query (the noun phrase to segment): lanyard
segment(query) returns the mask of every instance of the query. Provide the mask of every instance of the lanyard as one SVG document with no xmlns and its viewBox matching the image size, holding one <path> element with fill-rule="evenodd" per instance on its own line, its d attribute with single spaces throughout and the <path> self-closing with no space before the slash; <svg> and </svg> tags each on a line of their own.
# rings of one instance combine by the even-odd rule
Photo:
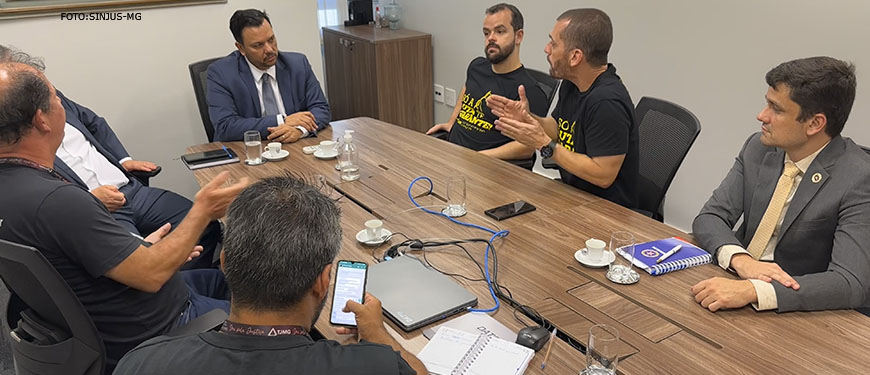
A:
<svg viewBox="0 0 870 375">
<path fill-rule="evenodd" d="M 53 169 L 49 168 L 27 159 L 15 157 L 6 157 L 4 158 L 0 158 L 0 164 L 7 164 L 18 165 L 44 171 L 56 178 L 69 183 L 69 181 Z"/>
<path fill-rule="evenodd" d="M 280 326 L 256 325 L 250 325 L 232 322 L 227 320 L 222 326 L 220 332 L 229 334 L 233 334 L 251 336 L 305 336 L 311 338 L 303 327 L 294 325 Z"/>
</svg>

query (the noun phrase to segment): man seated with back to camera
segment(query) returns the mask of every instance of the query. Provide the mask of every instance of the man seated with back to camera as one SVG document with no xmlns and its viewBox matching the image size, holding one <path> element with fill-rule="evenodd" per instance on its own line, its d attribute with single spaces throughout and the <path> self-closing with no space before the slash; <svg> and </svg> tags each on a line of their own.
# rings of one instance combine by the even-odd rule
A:
<svg viewBox="0 0 870 375">
<path fill-rule="evenodd" d="M 178 272 L 180 267 L 202 250 L 195 244 L 211 221 L 221 218 L 232 200 L 246 184 L 247 178 L 232 186 L 222 187 L 229 175 L 225 171 L 198 192 L 188 213 L 175 230 L 168 234 L 166 226 L 142 240 L 117 222 L 102 202 L 80 185 L 70 182 L 50 167 L 54 165 L 57 150 L 63 140 L 66 119 L 63 105 L 53 86 L 34 63 L 22 62 L 0 62 L 0 239 L 34 247 L 51 263 L 87 311 L 105 345 L 107 374 L 125 353 L 143 341 L 162 334 L 216 308 L 229 309 L 222 273 L 214 268 Z"/>
<path fill-rule="evenodd" d="M 483 27 L 485 57 L 477 57 L 468 65 L 465 83 L 460 93 L 454 110 L 448 122 L 435 125 L 426 132 L 432 134 L 438 131 L 449 131 L 447 141 L 478 151 L 483 154 L 505 160 L 529 160 L 534 163 L 535 149 L 507 137 L 494 127 L 496 117 L 486 105 L 486 99 L 493 95 L 500 95 L 518 101 L 518 87 L 525 87 L 531 112 L 539 116 L 545 116 L 548 109 L 548 98 L 520 61 L 520 47 L 524 34 L 524 22 L 522 13 L 513 5 L 500 3 L 486 9 Z"/>
<path fill-rule="evenodd" d="M 358 329 L 338 328 L 340 334 L 357 333 L 360 343 L 346 345 L 330 340 L 314 340 L 309 334 L 326 303 L 334 261 L 340 249 L 341 239 L 340 211 L 336 203 L 302 180 L 292 177 L 274 177 L 257 182 L 241 193 L 228 210 L 221 262 L 232 295 L 230 316 L 219 332 L 214 331 L 181 337 L 161 337 L 145 342 L 123 358 L 114 375 L 227 374 L 427 374 L 424 365 L 391 337 L 384 327 L 380 300 L 367 293 L 362 304 L 349 300 L 344 310 L 355 314 Z M 277 335 L 268 335 L 274 329 Z"/>
</svg>

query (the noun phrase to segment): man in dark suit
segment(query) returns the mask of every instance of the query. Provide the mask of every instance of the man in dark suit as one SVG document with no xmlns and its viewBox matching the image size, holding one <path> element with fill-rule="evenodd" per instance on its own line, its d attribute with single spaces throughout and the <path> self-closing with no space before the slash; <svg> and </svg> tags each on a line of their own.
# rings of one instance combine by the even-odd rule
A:
<svg viewBox="0 0 870 375">
<path fill-rule="evenodd" d="M 129 172 L 136 171 L 152 171 L 157 167 L 152 162 L 133 160 L 105 120 L 89 109 L 74 102 L 57 91 L 66 114 L 66 129 L 63 142 L 58 149 L 54 169 L 66 179 L 85 188 L 95 196 L 111 211 L 114 218 L 131 233 L 139 235 L 160 231 L 165 233 L 177 227 L 190 209 L 193 202 L 173 192 L 144 185 Z M 221 236 L 220 224 L 216 221 L 209 224 L 200 240 L 203 250 L 201 256 L 184 265 L 183 269 L 208 268 L 215 264 L 215 249 Z"/>
<path fill-rule="evenodd" d="M 261 137 L 274 141 L 289 143 L 310 135 L 327 126 L 330 120 L 330 110 L 326 99 L 306 57 L 299 53 L 279 52 L 271 23 L 266 13 L 255 9 L 237 10 L 230 19 L 230 29 L 236 41 L 237 50 L 210 65 L 207 72 L 207 98 L 210 118 L 215 130 L 214 141 L 241 141 L 246 131 L 255 130 L 261 132 Z"/>
<path fill-rule="evenodd" d="M 145 186 L 130 173 L 136 171 L 150 172 L 157 168 L 155 164 L 145 161 L 133 160 L 104 118 L 67 98 L 60 91 L 56 91 L 66 115 L 65 132 L 62 143 L 57 150 L 53 168 L 65 179 L 84 188 L 105 205 L 115 219 L 132 234 L 141 237 L 145 234 L 156 232 L 164 234 L 177 227 L 191 208 L 192 202 L 178 194 L 161 189 Z M 205 268 L 212 267 L 215 262 L 214 251 L 221 236 L 219 223 L 215 221 L 209 224 L 200 240 L 203 250 L 201 256 L 183 265 L 183 269 Z M 0 45 L 0 63 L 14 62 L 29 55 L 15 49 Z M 44 64 L 34 59 L 30 63 L 35 69 L 44 70 Z"/>
<path fill-rule="evenodd" d="M 736 272 L 741 280 L 718 277 L 702 281 L 691 288 L 697 302 L 711 311 L 726 308 L 739 308 L 749 304 L 759 310 L 795 311 L 857 308 L 863 312 L 870 304 L 870 157 L 851 140 L 840 135 L 852 107 L 856 90 L 855 66 L 829 57 L 813 57 L 786 62 L 767 72 L 766 79 L 769 87 L 766 97 L 767 105 L 756 118 L 762 123 L 760 132 L 750 136 L 728 174 L 693 222 L 694 236 L 702 246 L 712 253 L 720 266 Z M 742 215 L 743 222 L 736 232 L 731 232 Z"/>
</svg>

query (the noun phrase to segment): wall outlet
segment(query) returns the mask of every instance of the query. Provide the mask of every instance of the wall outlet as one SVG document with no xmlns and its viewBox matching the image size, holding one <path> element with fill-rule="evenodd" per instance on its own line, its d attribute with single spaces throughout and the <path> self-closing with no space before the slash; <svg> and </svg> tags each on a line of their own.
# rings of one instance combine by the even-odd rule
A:
<svg viewBox="0 0 870 375">
<path fill-rule="evenodd" d="M 444 95 L 445 104 L 449 106 L 454 107 L 456 104 L 457 99 L 456 95 L 456 91 L 450 88 L 446 88 L 445 91 L 445 97 Z"/>
<path fill-rule="evenodd" d="M 438 84 L 434 84 L 434 99 L 435 101 L 440 103 L 444 103 L 444 86 Z"/>
</svg>

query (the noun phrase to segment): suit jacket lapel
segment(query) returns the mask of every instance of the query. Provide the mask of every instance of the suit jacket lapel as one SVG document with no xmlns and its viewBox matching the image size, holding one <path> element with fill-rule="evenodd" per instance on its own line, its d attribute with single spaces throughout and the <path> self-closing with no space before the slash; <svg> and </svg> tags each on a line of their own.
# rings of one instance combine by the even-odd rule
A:
<svg viewBox="0 0 870 375">
<path fill-rule="evenodd" d="M 54 170 L 56 171 L 69 181 L 76 183 L 83 187 L 87 190 L 87 186 L 72 169 L 65 164 L 61 159 L 56 157 L 54 165 Z"/>
<path fill-rule="evenodd" d="M 784 151 L 776 148 L 776 151 L 768 152 L 765 156 L 759 169 L 757 182 L 755 187 L 748 217 L 746 218 L 747 228 L 746 232 L 747 240 L 747 245 L 754 234 L 768 206 L 784 166 L 783 162 L 785 156 Z"/>
<path fill-rule="evenodd" d="M 293 88 L 290 81 L 291 74 L 289 73 L 290 67 L 282 60 L 280 53 L 276 64 L 276 77 L 285 111 L 287 115 L 292 114 L 296 112 L 295 99 L 293 95 Z"/>
<path fill-rule="evenodd" d="M 828 171 L 836 162 L 844 151 L 844 142 L 842 138 L 838 136 L 830 141 L 823 151 L 818 154 L 816 158 L 811 164 L 802 178 L 801 183 L 794 195 L 785 216 L 779 234 L 780 239 L 784 235 L 796 219 L 796 218 L 806 207 L 823 185 L 827 183 L 830 176 Z M 821 178 L 817 183 L 812 180 L 815 174 L 819 174 Z"/>
<path fill-rule="evenodd" d="M 87 128 L 86 126 L 79 121 L 77 117 L 71 116 L 69 112 L 67 112 L 67 122 L 81 132 L 89 143 L 95 147 L 97 151 L 101 154 L 113 165 L 119 169 L 123 173 L 129 177 L 130 176 L 119 162 L 119 160 L 100 143 Z M 55 159 L 59 161 L 61 159 Z"/>
<path fill-rule="evenodd" d="M 244 84 L 250 95 L 249 96 L 255 109 L 256 113 L 255 117 L 261 117 L 262 109 L 260 105 L 259 94 L 255 83 L 253 77 L 251 69 L 245 56 L 241 55 L 238 51 L 234 51 L 238 59 L 238 65 L 240 77 L 241 77 Z"/>
</svg>

